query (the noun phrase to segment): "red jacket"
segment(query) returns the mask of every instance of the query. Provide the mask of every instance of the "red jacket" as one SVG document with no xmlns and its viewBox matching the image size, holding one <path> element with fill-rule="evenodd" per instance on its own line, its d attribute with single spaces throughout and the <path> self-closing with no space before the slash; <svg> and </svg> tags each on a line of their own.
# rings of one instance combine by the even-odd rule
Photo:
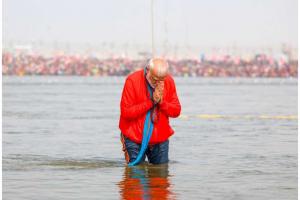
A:
<svg viewBox="0 0 300 200">
<path fill-rule="evenodd" d="M 140 144 L 142 142 L 144 122 L 146 117 L 147 111 L 153 107 L 153 104 L 149 96 L 150 95 L 148 91 L 147 86 L 146 78 L 144 74 L 144 70 L 139 70 L 129 75 L 126 80 L 123 90 L 122 95 L 120 106 L 121 112 L 119 124 L 119 127 L 122 133 L 131 140 L 135 142 Z M 181 107 L 176 91 L 175 83 L 172 77 L 169 74 L 164 81 L 164 90 L 163 99 L 158 106 L 158 113 L 159 119 L 154 125 L 152 136 L 148 144 L 153 144 L 160 143 L 166 141 L 174 133 L 173 129 L 169 126 L 169 117 L 177 117 L 180 115 Z"/>
</svg>

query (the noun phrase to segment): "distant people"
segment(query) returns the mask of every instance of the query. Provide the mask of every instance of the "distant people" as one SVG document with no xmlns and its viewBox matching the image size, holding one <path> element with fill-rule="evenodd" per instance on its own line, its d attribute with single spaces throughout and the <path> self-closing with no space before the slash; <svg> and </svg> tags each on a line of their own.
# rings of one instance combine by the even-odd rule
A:
<svg viewBox="0 0 300 200">
<path fill-rule="evenodd" d="M 48 57 L 37 54 L 13 53 L 4 51 L 2 55 L 2 75 L 15 75 L 19 76 L 34 75 L 75 76 L 126 76 L 130 73 L 143 68 L 145 60 L 134 60 L 127 58 L 115 58 L 101 59 L 94 57 L 89 57 L 85 55 L 79 55 L 75 56 L 71 55 L 56 55 Z M 239 57 L 227 55 L 211 56 L 202 54 L 200 59 L 190 59 L 168 60 L 170 67 L 170 74 L 174 76 L 211 77 L 298 77 L 298 60 L 289 60 L 281 58 L 277 59 L 263 54 L 255 55 L 251 58 L 243 59 Z"/>
<path fill-rule="evenodd" d="M 169 117 L 179 117 L 181 110 L 181 106 L 177 95 L 175 83 L 173 79 L 169 74 L 169 65 L 163 58 L 152 58 L 146 67 L 131 74 L 126 79 L 122 94 L 120 106 L 121 111 L 119 125 L 121 132 L 121 139 L 123 146 L 123 150 L 125 155 L 125 159 L 127 163 L 135 161 L 141 148 L 145 126 L 147 126 L 151 123 L 153 127 L 152 135 L 149 142 L 149 145 L 141 162 L 144 161 L 146 156 L 151 164 L 159 164 L 168 163 L 169 159 L 168 155 L 169 149 L 169 137 L 174 134 L 174 132 L 169 123 Z M 150 119 L 147 123 L 147 116 L 149 112 Z"/>
</svg>

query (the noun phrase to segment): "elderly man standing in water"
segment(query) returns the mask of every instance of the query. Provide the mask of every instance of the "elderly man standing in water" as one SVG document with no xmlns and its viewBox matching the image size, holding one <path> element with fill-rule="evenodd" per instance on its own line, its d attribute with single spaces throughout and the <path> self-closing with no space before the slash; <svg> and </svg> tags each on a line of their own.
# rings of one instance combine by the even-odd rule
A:
<svg viewBox="0 0 300 200">
<path fill-rule="evenodd" d="M 137 164 L 145 161 L 146 155 L 148 160 L 151 164 L 159 164 L 168 163 L 169 141 L 169 137 L 174 134 L 174 130 L 169 126 L 169 117 L 179 117 L 181 110 L 181 106 L 177 95 L 175 83 L 172 77 L 168 74 L 169 66 L 166 60 L 159 58 L 152 58 L 144 69 L 134 72 L 127 77 L 123 90 L 120 106 L 121 112 L 119 124 L 119 127 L 121 131 L 121 140 L 126 162 L 129 163 L 136 162 Z M 145 132 L 150 133 L 148 140 L 145 135 Z M 145 140 L 148 146 L 144 147 Z M 141 152 L 143 148 L 145 152 Z"/>
</svg>

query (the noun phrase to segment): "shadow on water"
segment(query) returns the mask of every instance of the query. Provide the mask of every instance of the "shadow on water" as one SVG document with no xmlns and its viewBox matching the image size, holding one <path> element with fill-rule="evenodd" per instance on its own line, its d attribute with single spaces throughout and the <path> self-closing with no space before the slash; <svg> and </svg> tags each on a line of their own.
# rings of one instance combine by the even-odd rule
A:
<svg viewBox="0 0 300 200">
<path fill-rule="evenodd" d="M 146 163 L 137 166 L 131 167 L 126 166 L 124 169 L 124 173 L 123 178 L 118 184 L 120 192 L 122 199 L 175 199 L 175 196 L 171 190 L 171 184 L 169 178 L 169 168 L 168 164 L 160 165 L 151 165 Z"/>
</svg>

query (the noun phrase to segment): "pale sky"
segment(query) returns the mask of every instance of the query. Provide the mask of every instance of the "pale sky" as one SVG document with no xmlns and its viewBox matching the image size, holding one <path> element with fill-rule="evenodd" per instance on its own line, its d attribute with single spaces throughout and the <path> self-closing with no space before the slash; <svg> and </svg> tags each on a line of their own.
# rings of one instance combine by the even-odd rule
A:
<svg viewBox="0 0 300 200">
<path fill-rule="evenodd" d="M 203 0 L 154 0 L 154 28 L 156 45 L 162 45 L 166 43 L 171 45 L 212 46 L 225 46 L 234 44 L 247 46 L 278 45 L 282 43 L 297 46 L 297 0 Z M 150 16 L 151 0 L 27 0 L 3 0 L 3 43 L 5 44 L 10 41 L 32 41 L 82 43 L 99 44 L 105 42 L 119 44 L 151 44 L 151 24 Z"/>
</svg>

